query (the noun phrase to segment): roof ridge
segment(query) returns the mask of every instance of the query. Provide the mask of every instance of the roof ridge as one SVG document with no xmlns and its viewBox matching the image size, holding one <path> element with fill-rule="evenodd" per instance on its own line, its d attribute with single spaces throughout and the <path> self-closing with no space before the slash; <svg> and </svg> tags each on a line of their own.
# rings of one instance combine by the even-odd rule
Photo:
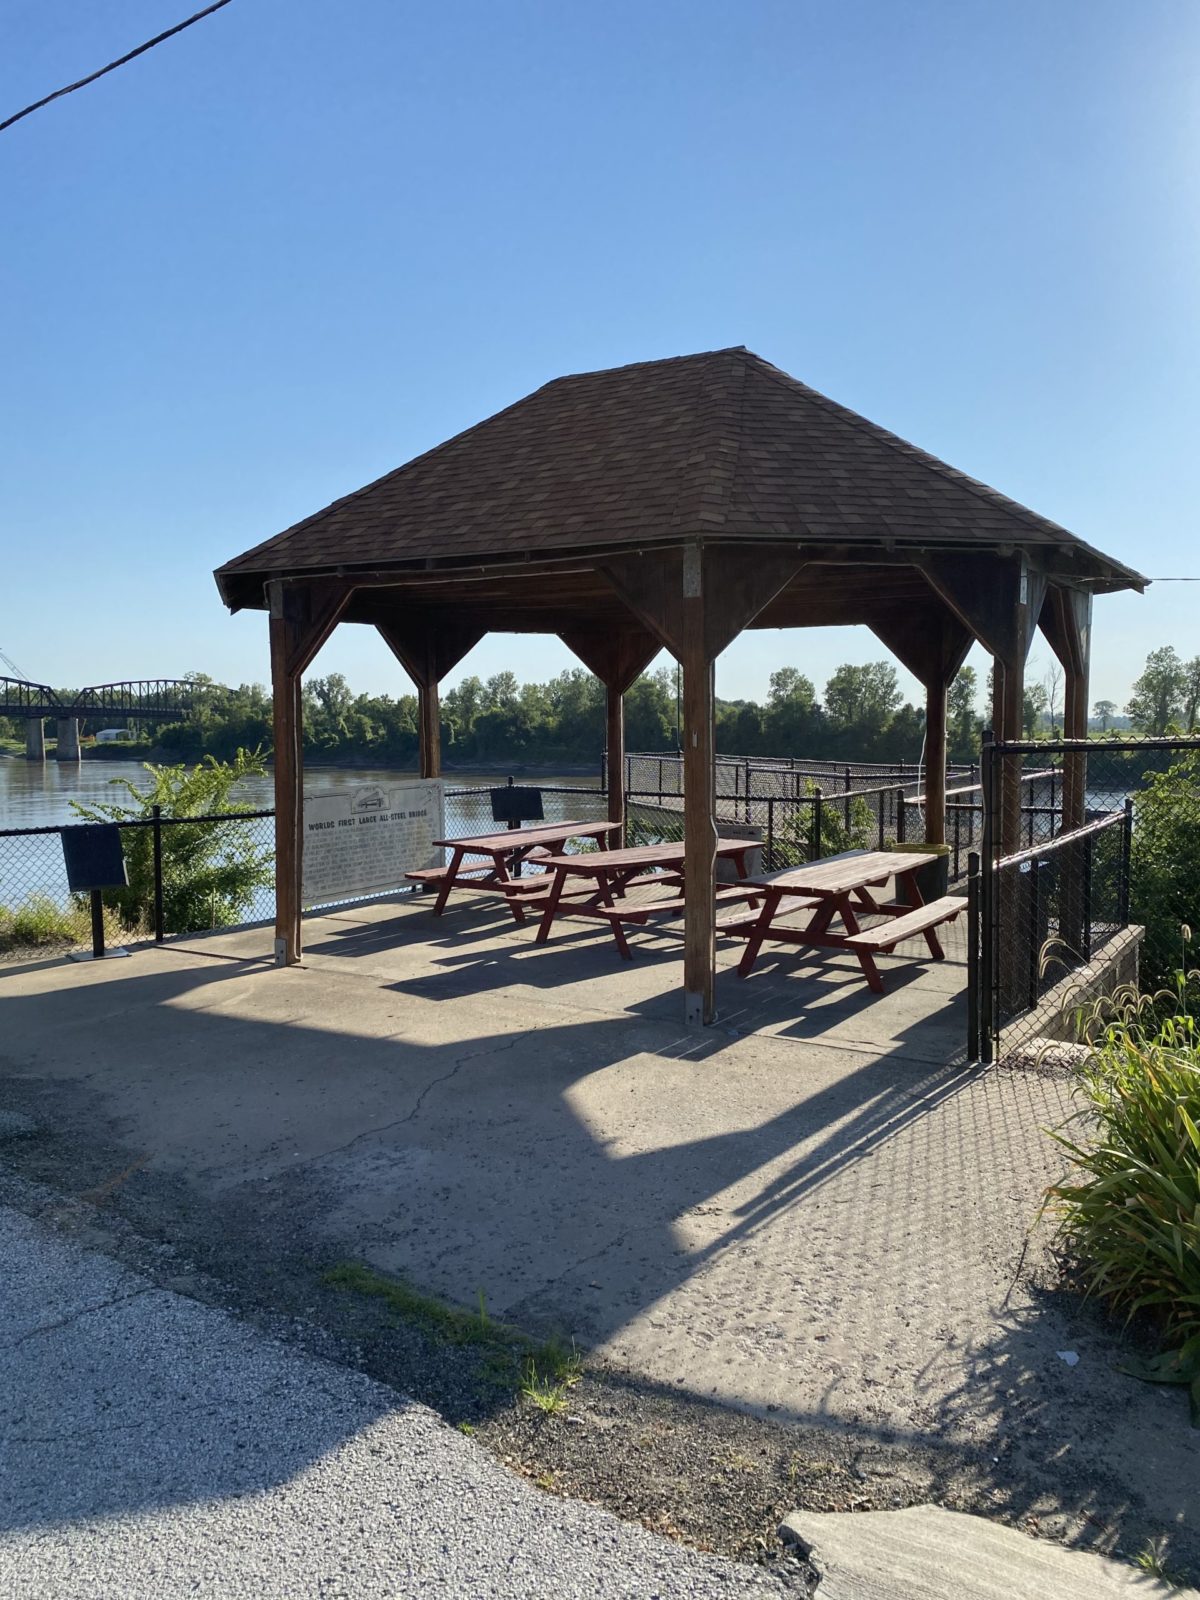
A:
<svg viewBox="0 0 1200 1600">
<path fill-rule="evenodd" d="M 696 362 L 704 362 L 716 356 L 738 352 L 752 354 L 745 345 L 738 345 L 620 364 L 616 366 L 585 370 L 559 375 L 540 387 L 546 388 L 583 378 L 603 376 L 642 369 Z"/>
<path fill-rule="evenodd" d="M 755 362 L 762 375 L 782 388 L 802 391 L 805 396 L 863 433 L 899 453 L 913 457 L 951 483 L 967 489 L 981 499 L 993 505 L 998 502 L 1032 526 L 1049 527 L 1074 539 L 1079 538 L 1063 525 L 1012 499 L 990 485 L 958 469 L 900 435 L 834 400 L 820 391 L 778 368 L 752 351 L 746 353 Z"/>
</svg>

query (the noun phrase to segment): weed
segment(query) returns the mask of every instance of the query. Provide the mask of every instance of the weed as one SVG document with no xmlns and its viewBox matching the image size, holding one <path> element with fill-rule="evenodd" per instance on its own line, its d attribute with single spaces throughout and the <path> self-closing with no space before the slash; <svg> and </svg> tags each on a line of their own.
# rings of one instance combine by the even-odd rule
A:
<svg viewBox="0 0 1200 1600">
<path fill-rule="evenodd" d="M 583 1362 L 573 1344 L 568 1352 L 558 1341 L 549 1341 L 526 1358 L 522 1374 L 521 1394 L 547 1415 L 561 1414 L 567 1410 L 567 1391 L 581 1380 Z"/>
<path fill-rule="evenodd" d="M 479 1314 L 454 1306 L 416 1290 L 402 1280 L 388 1278 L 359 1263 L 346 1262 L 324 1274 L 324 1281 L 334 1287 L 374 1298 L 382 1299 L 397 1316 L 443 1342 L 455 1345 L 483 1345 L 508 1343 L 518 1336 L 500 1324 L 488 1320 L 482 1306 Z"/>
<path fill-rule="evenodd" d="M 1173 1570 L 1167 1565 L 1168 1541 L 1165 1536 L 1160 1535 L 1147 1541 L 1141 1552 L 1132 1558 L 1132 1564 L 1147 1574 L 1174 1588 L 1181 1588 L 1187 1580 L 1188 1573 Z"/>
<path fill-rule="evenodd" d="M 548 1492 L 553 1490 L 556 1482 L 554 1473 L 551 1471 L 545 1471 L 538 1475 L 534 1480 L 536 1486 Z"/>
<path fill-rule="evenodd" d="M 465 1421 L 461 1421 L 456 1425 L 459 1432 L 465 1436 L 470 1437 L 474 1436 L 477 1430 L 470 1422 Z"/>
</svg>

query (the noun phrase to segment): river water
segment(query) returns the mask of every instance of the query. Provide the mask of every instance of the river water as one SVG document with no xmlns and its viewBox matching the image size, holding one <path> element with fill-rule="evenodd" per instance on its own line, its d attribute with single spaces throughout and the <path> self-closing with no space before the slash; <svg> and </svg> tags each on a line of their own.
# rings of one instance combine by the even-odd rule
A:
<svg viewBox="0 0 1200 1600">
<path fill-rule="evenodd" d="M 130 780 L 140 789 L 146 785 L 146 774 L 136 761 L 85 760 L 79 763 L 32 763 L 18 757 L 0 757 L 0 830 L 60 825 L 77 821 L 71 801 L 89 804 L 128 798 L 119 780 Z M 398 782 L 417 776 L 414 772 L 308 766 L 305 773 L 306 790 L 328 790 L 357 784 Z M 247 810 L 273 808 L 274 800 L 272 778 L 270 774 L 244 780 L 236 792 L 236 800 Z M 504 783 L 503 777 L 474 774 L 451 774 L 446 780 L 446 791 L 481 790 Z M 479 827 L 490 826 L 490 805 L 485 792 L 477 799 L 463 797 L 448 806 L 448 812 L 478 815 Z M 521 778 L 520 782 L 556 787 L 595 789 L 597 780 L 581 775 L 566 777 Z M 561 819 L 569 813 L 573 798 L 577 810 L 579 796 L 550 794 L 543 796 L 547 819 Z"/>
</svg>

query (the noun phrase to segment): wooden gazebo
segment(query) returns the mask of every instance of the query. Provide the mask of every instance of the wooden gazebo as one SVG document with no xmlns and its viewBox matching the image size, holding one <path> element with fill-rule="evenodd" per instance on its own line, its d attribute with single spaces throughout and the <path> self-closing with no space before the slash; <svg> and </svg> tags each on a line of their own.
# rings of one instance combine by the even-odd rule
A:
<svg viewBox="0 0 1200 1600">
<path fill-rule="evenodd" d="M 302 781 L 301 676 L 339 621 L 375 626 L 418 687 L 423 776 L 440 774 L 439 683 L 488 631 L 555 633 L 607 686 L 609 815 L 623 813 L 623 694 L 663 646 L 682 663 L 686 857 L 685 1002 L 688 1021 L 711 1021 L 714 995 L 714 917 L 711 887 L 714 877 L 714 662 L 742 629 L 865 623 L 926 688 L 927 839 L 943 841 L 947 688 L 976 639 L 995 657 L 993 724 L 997 738 L 1020 736 L 1026 655 L 1039 625 L 1065 670 L 1065 735 L 1086 734 L 1091 595 L 1144 585 L 1146 580 L 1058 526 L 853 413 L 740 347 L 561 378 L 218 568 L 215 577 L 226 605 L 269 613 L 275 742 L 277 953 L 288 964 L 301 956 Z M 1066 820 L 1084 815 L 1083 773 L 1066 775 Z"/>
</svg>

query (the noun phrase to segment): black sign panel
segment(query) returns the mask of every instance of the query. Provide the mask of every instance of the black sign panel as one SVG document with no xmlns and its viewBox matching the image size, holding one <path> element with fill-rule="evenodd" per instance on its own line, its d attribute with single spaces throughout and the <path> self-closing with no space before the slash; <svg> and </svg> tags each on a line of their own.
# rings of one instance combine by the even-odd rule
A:
<svg viewBox="0 0 1200 1600">
<path fill-rule="evenodd" d="M 491 799 L 493 820 L 497 822 L 516 823 L 544 820 L 544 816 L 541 789 L 508 785 L 504 787 L 491 790 Z"/>
<path fill-rule="evenodd" d="M 61 829 L 61 835 L 69 887 L 73 893 L 98 889 L 125 887 L 128 882 L 118 826 L 114 824 L 85 824 Z"/>
</svg>

